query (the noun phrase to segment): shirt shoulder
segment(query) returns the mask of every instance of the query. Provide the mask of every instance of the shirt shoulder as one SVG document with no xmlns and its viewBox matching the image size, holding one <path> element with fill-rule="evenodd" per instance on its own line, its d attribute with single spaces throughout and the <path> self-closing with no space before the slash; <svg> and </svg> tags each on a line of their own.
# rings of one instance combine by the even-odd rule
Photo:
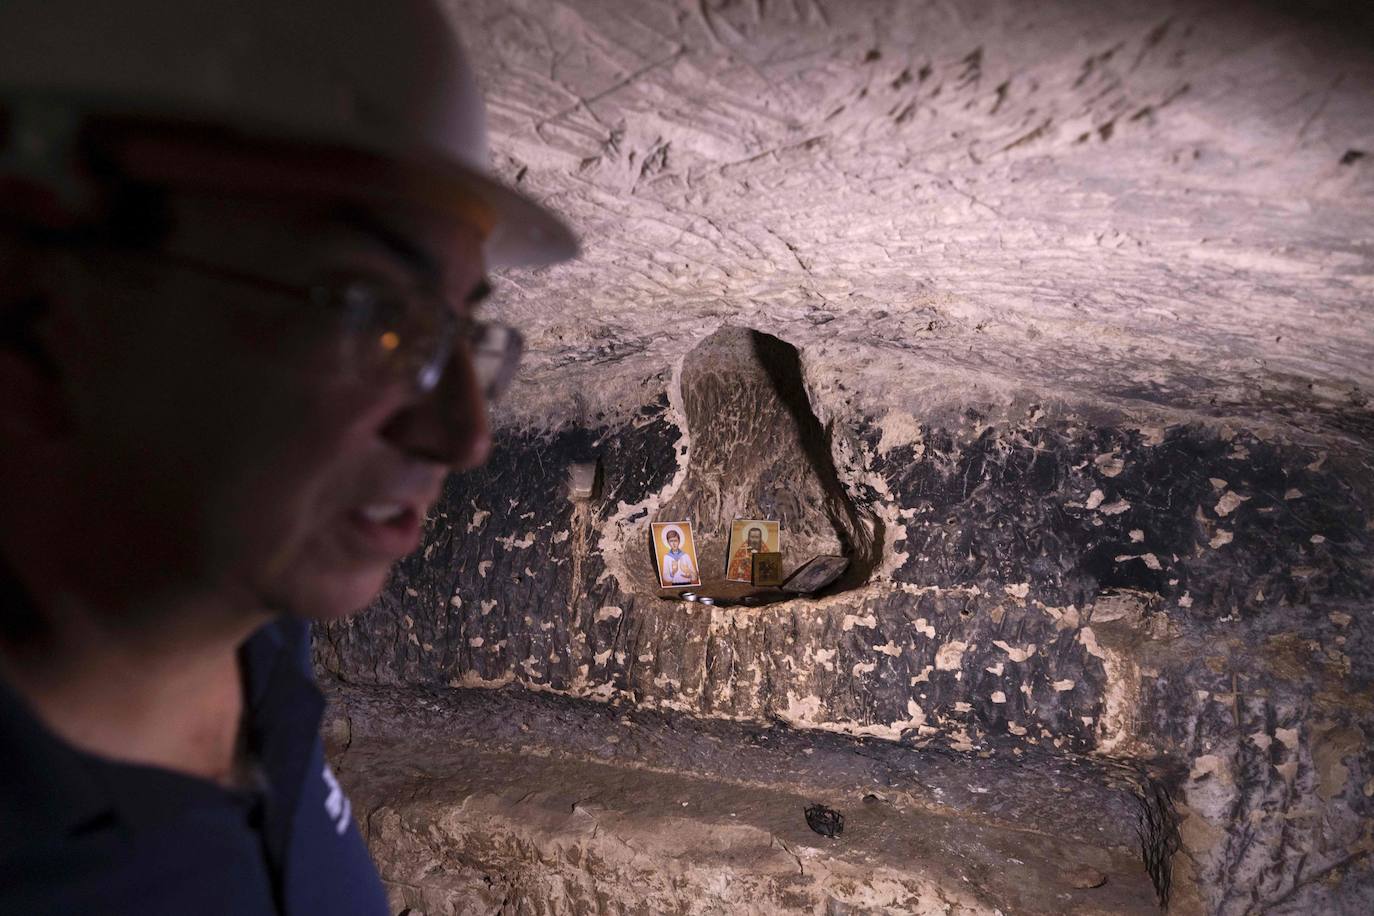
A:
<svg viewBox="0 0 1374 916">
<path fill-rule="evenodd" d="M 288 915 L 326 913 L 350 916 L 384 916 L 390 912 L 379 877 L 357 826 L 350 800 L 325 758 L 319 728 L 324 707 L 323 698 L 315 684 L 311 660 L 309 623 L 283 618 L 263 627 L 244 645 L 243 660 L 249 703 L 248 737 L 266 781 L 270 800 L 263 829 L 265 846 L 279 876 L 283 912 Z"/>
</svg>

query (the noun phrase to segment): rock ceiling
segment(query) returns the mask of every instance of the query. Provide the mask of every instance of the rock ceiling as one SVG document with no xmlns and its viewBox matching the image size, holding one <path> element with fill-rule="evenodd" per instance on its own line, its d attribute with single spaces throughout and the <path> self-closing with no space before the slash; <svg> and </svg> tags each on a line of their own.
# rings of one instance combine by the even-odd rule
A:
<svg viewBox="0 0 1374 916">
<path fill-rule="evenodd" d="M 567 216 L 585 241 L 577 263 L 505 276 L 496 310 L 527 328 L 532 352 L 515 404 L 564 417 L 640 404 L 655 395 L 688 349 L 723 324 L 749 325 L 797 344 L 816 390 L 846 391 L 867 409 L 914 404 L 945 392 L 1062 397 L 1217 414 L 1282 417 L 1298 428 L 1348 431 L 1367 441 L 1374 374 L 1374 69 L 1369 14 L 1291 18 L 1280 4 L 847 0 L 567 0 L 460 0 L 451 4 L 488 98 L 494 162 L 500 174 Z"/>
</svg>

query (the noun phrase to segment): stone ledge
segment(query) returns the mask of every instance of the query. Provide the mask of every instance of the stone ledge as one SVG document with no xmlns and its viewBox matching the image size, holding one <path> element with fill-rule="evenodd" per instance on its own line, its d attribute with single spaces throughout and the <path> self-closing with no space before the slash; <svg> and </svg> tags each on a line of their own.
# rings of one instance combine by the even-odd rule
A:
<svg viewBox="0 0 1374 916">
<path fill-rule="evenodd" d="M 396 910 L 440 914 L 532 912 L 543 913 L 893 912 L 912 913 L 1157 913 L 1155 892 L 1140 853 L 1141 798 L 1126 769 L 1068 757 L 1029 761 L 995 750 L 983 756 L 741 723 L 706 722 L 508 690 L 385 691 L 335 686 L 328 728 L 332 758 L 380 867 Z M 843 836 L 829 840 L 808 829 L 801 810 L 817 800 L 845 812 Z"/>
</svg>

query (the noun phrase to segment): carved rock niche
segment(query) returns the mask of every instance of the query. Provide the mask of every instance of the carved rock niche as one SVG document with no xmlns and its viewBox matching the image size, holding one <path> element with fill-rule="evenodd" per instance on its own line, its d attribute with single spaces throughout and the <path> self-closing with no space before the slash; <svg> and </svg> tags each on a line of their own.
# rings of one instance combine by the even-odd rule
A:
<svg viewBox="0 0 1374 916">
<path fill-rule="evenodd" d="M 830 554 L 850 557 L 847 572 L 824 593 L 833 593 L 863 584 L 877 565 L 883 541 L 881 520 L 867 506 L 857 504 L 841 483 L 832 458 L 831 433 L 813 414 L 801 371 L 799 350 L 781 339 L 748 328 L 722 327 L 686 355 L 681 374 L 682 401 L 689 433 L 688 465 L 683 482 L 654 515 L 646 520 L 644 537 L 636 539 L 627 568 L 635 571 L 636 585 L 642 591 L 658 592 L 651 556 L 644 546 L 648 542 L 648 522 L 687 520 L 693 523 L 703 583 L 723 580 L 731 522 L 737 518 L 777 519 L 781 524 L 784 575 L 815 555 Z"/>
</svg>

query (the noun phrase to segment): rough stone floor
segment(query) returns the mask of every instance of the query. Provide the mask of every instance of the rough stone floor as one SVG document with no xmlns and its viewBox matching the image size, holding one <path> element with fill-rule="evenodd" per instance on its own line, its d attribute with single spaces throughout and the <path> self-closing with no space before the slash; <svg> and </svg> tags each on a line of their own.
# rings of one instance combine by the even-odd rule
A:
<svg viewBox="0 0 1374 916">
<path fill-rule="evenodd" d="M 1033 760 L 1009 749 L 968 754 L 761 725 L 715 722 L 613 707 L 514 690 L 409 690 L 334 686 L 327 726 L 331 758 L 380 866 L 397 914 L 723 913 L 1108 914 L 1158 913 L 1155 888 L 1141 858 L 1149 805 L 1135 774 L 1094 761 L 1060 755 Z M 842 835 L 832 840 L 810 830 L 802 811 L 820 801 L 845 815 Z"/>
</svg>

